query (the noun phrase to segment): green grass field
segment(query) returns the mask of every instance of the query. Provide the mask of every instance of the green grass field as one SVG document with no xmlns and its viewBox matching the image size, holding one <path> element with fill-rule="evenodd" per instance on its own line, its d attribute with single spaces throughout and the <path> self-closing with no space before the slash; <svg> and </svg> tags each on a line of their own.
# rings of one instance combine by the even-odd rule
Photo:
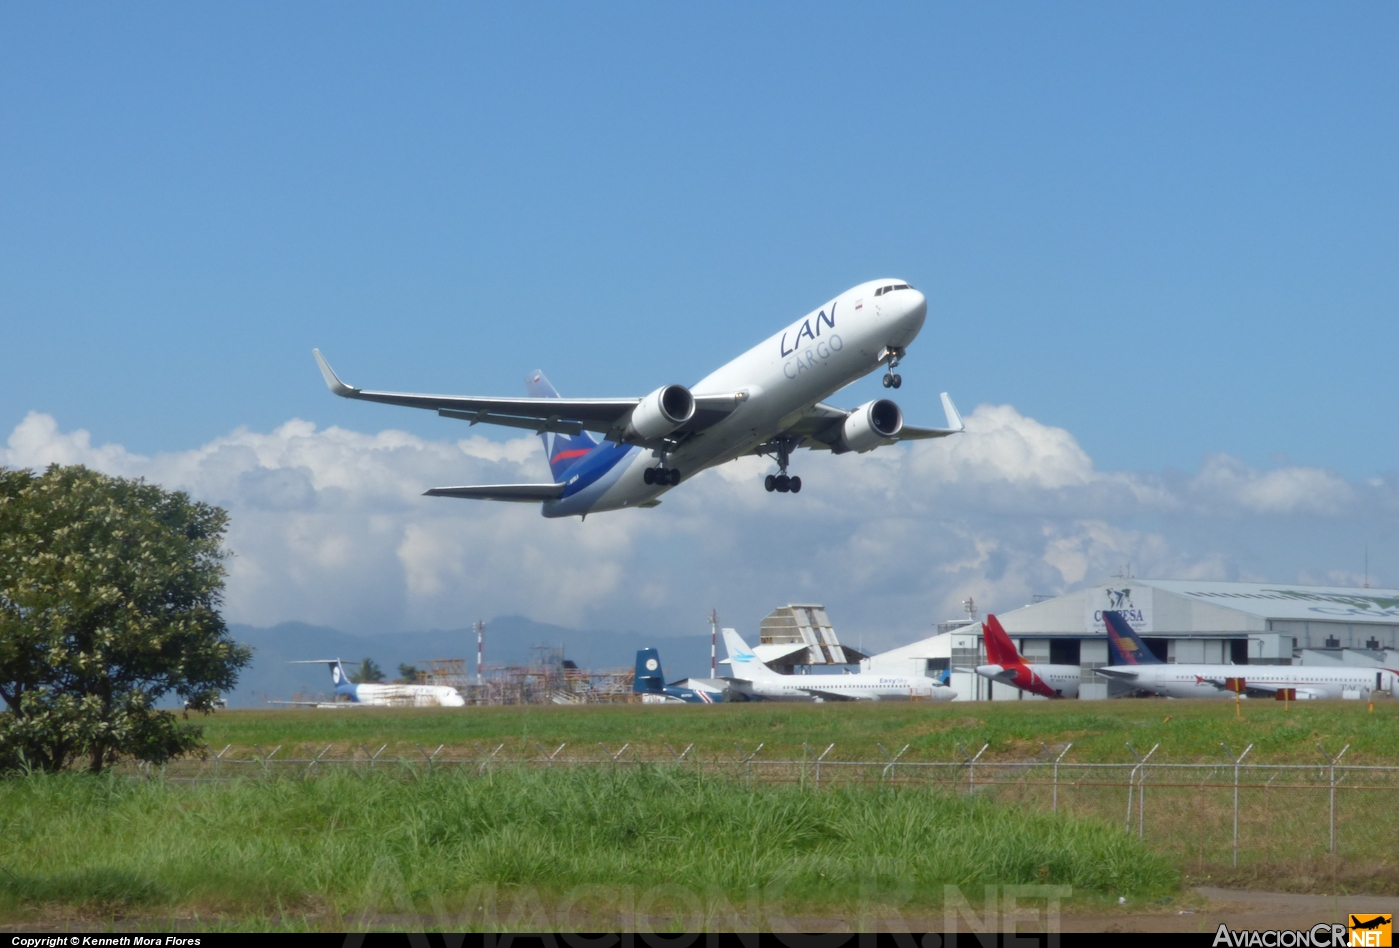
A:
<svg viewBox="0 0 1399 948">
<path fill-rule="evenodd" d="M 561 900 L 608 917 L 624 900 L 652 911 L 703 911 L 715 927 L 733 927 L 735 909 L 747 918 L 755 893 L 763 912 L 853 916 L 861 904 L 901 903 L 905 910 L 940 911 L 946 884 L 960 885 L 978 900 L 984 883 L 1070 885 L 1079 900 L 1124 894 L 1141 901 L 1177 891 L 1177 873 L 1160 857 L 1112 826 L 1019 809 L 927 789 L 850 787 L 813 795 L 799 787 L 760 785 L 663 767 L 542 771 L 508 768 L 483 776 L 457 771 L 329 774 L 315 779 L 273 779 L 194 784 L 79 775 L 35 776 L 0 781 L 0 913 L 9 921 L 81 917 L 200 918 L 241 925 L 259 919 L 339 928 L 359 920 L 456 927 L 508 923 L 507 907 L 524 891 L 545 907 L 552 928 Z"/>
<path fill-rule="evenodd" d="M 663 747 L 693 744 L 701 758 L 729 760 L 762 742 L 764 760 L 801 759 L 803 745 L 837 745 L 829 760 L 878 760 L 880 742 L 892 752 L 911 744 L 906 761 L 950 761 L 990 743 L 985 761 L 1022 760 L 1073 741 L 1072 762 L 1121 762 L 1159 742 L 1158 761 L 1221 760 L 1220 741 L 1238 750 L 1252 742 L 1256 762 L 1318 762 L 1317 742 L 1334 751 L 1352 744 L 1348 762 L 1399 762 L 1399 702 L 1308 702 L 1285 709 L 1273 702 L 1210 702 L 1129 700 L 1099 703 L 1037 702 L 946 706 L 920 703 L 229 711 L 202 718 L 209 745 L 246 760 L 260 747 L 303 760 L 280 771 L 251 763 L 225 768 L 217 782 L 42 774 L 0 781 L 0 918 L 18 923 L 122 916 L 225 927 L 616 926 L 628 911 L 687 914 L 686 926 L 732 927 L 779 913 L 844 918 L 881 902 L 901 903 L 905 912 L 940 913 L 944 885 L 1064 884 L 1080 907 L 1123 893 L 1136 903 L 1181 896 L 1179 869 L 1203 880 L 1218 872 L 1228 849 L 1228 789 L 1168 788 L 1169 777 L 1153 777 L 1146 844 L 1122 832 L 1123 788 L 1105 784 L 1062 787 L 1060 814 L 1047 813 L 1047 785 L 1013 784 L 970 796 L 964 772 L 952 784 L 827 781 L 816 792 L 810 767 L 794 768 L 793 783 L 743 779 L 743 767 L 648 766 L 561 768 L 425 766 L 416 745 L 465 761 L 504 742 L 503 758 L 526 759 L 566 741 L 581 760 L 632 744 L 630 759 L 671 759 Z M 1397 877 L 1389 860 L 1357 849 L 1348 862 L 1295 852 L 1297 832 L 1325 833 L 1315 812 L 1270 843 L 1280 826 L 1269 808 L 1324 807 L 1324 795 L 1253 794 L 1245 799 L 1248 866 L 1227 877 L 1240 884 L 1311 891 L 1391 891 Z M 1356 809 L 1382 797 L 1355 789 L 1342 801 L 1344 841 L 1388 834 L 1387 811 Z M 403 759 L 408 766 L 311 769 L 304 759 L 330 745 L 329 759 L 388 744 L 383 760 Z"/>
<path fill-rule="evenodd" d="M 1333 752 L 1350 743 L 1349 763 L 1399 763 L 1399 701 L 1378 700 L 1371 713 L 1363 701 L 1301 702 L 1285 710 L 1279 702 L 1243 701 L 1241 718 L 1230 701 L 1141 700 L 1082 703 L 1074 701 L 959 704 L 904 703 L 748 704 L 709 706 L 524 706 L 453 709 L 255 710 L 220 712 L 203 720 L 206 740 L 217 751 L 232 743 L 236 755 L 259 743 L 263 748 L 334 745 L 330 756 L 347 756 L 361 743 L 372 752 L 388 743 L 387 755 L 419 756 L 414 743 L 432 750 L 445 743 L 448 756 L 476 757 L 475 745 L 507 744 L 505 754 L 536 753 L 535 741 L 552 751 L 561 742 L 599 754 L 598 741 L 616 748 L 629 741 L 642 755 L 665 756 L 664 743 L 679 749 L 693 741 L 701 754 L 733 756 L 735 742 L 749 749 L 763 741 L 765 758 L 801 758 L 803 742 L 822 750 L 834 742 L 831 759 L 880 759 L 877 742 L 893 752 L 909 743 L 908 760 L 947 761 L 960 759 L 958 743 L 974 752 L 987 742 L 986 760 L 1025 759 L 1041 753 L 1041 745 L 1073 744 L 1069 759 L 1080 762 L 1129 762 L 1128 741 L 1142 752 L 1159 742 L 1158 761 L 1219 760 L 1221 742 L 1239 750 L 1253 742 L 1252 760 L 1260 762 L 1312 762 L 1318 760 L 1318 741 Z"/>
</svg>

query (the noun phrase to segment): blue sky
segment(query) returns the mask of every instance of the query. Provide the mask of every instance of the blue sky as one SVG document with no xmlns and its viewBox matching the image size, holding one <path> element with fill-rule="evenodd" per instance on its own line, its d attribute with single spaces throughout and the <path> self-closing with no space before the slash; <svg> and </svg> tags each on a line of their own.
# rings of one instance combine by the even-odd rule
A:
<svg viewBox="0 0 1399 948">
<path fill-rule="evenodd" d="M 928 292 L 931 318 L 904 365 L 900 401 L 913 422 L 939 424 L 938 391 L 949 390 L 962 408 L 1012 404 L 1019 416 L 1069 432 L 1098 469 L 1188 480 L 1221 451 L 1257 472 L 1318 466 L 1354 483 L 1393 475 L 1399 290 L 1399 9 L 1391 4 L 574 5 L 160 4 L 0 5 L 0 432 L 14 430 L 32 410 L 142 456 L 197 450 L 241 426 L 268 433 L 293 417 L 370 433 L 393 427 L 430 441 L 465 437 L 461 427 L 424 413 L 337 401 L 325 391 L 308 352 L 319 345 L 348 382 L 374 387 L 489 394 L 521 392 L 524 372 L 542 366 L 565 395 L 629 395 L 699 378 L 798 314 L 861 280 L 897 274 Z M 1298 553 L 1267 568 L 1286 577 L 1327 564 L 1306 561 L 1306 525 L 1281 520 L 1256 535 L 1290 537 Z M 1327 551 L 1369 543 L 1374 517 L 1358 515 Z M 1228 545 L 1190 529 L 1176 543 L 1204 558 Z M 874 380 L 837 399 L 852 406 L 879 390 Z"/>
</svg>

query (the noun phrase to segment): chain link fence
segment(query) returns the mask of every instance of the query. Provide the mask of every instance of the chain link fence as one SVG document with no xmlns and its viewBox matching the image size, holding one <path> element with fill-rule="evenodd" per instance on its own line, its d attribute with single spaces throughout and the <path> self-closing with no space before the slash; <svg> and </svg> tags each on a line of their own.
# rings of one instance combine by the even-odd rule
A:
<svg viewBox="0 0 1399 948">
<path fill-rule="evenodd" d="M 1025 760 L 988 759 L 987 748 L 959 747 L 959 759 L 938 761 L 913 759 L 907 746 L 897 749 L 877 745 L 854 756 L 839 754 L 835 745 L 781 749 L 735 744 L 730 753 L 671 746 L 477 743 L 469 748 L 413 745 L 231 747 L 156 767 L 127 765 L 128 774 L 198 782 L 270 777 L 311 777 L 334 770 L 418 772 L 446 768 L 480 776 L 501 767 L 542 768 L 669 766 L 759 783 L 794 783 L 813 790 L 859 784 L 924 786 L 991 799 L 1003 804 L 1109 823 L 1169 854 L 1186 870 L 1268 868 L 1327 858 L 1399 874 L 1399 859 L 1394 854 L 1399 828 L 1399 767 L 1345 764 L 1348 746 L 1333 754 L 1318 745 L 1314 763 L 1262 763 L 1251 759 L 1252 745 L 1238 753 L 1222 745 L 1217 762 L 1168 763 L 1157 758 L 1159 746 L 1142 751 L 1127 744 L 1124 762 L 1074 763 L 1069 744 Z"/>
</svg>

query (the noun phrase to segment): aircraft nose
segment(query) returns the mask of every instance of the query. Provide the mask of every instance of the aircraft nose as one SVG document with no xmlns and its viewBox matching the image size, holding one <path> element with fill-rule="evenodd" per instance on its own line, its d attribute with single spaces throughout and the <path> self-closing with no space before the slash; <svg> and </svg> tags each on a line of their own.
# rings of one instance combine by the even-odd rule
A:
<svg viewBox="0 0 1399 948">
<path fill-rule="evenodd" d="M 926 319 L 927 309 L 926 297 L 920 291 L 909 289 L 894 294 L 886 311 L 892 318 L 889 343 L 891 347 L 900 348 L 907 346 L 919 333 Z"/>
</svg>

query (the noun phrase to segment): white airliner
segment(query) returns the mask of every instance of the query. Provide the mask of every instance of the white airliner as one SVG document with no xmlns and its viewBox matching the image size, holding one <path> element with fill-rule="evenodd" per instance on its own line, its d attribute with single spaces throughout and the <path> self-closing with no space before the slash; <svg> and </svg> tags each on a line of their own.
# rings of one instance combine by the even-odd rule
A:
<svg viewBox="0 0 1399 948">
<path fill-rule="evenodd" d="M 295 664 L 325 664 L 329 666 L 335 693 L 347 697 L 351 703 L 372 706 L 465 707 L 465 700 L 455 687 L 413 684 L 351 683 L 347 677 L 341 659 L 291 662 Z"/>
<path fill-rule="evenodd" d="M 1142 690 L 1169 697 L 1184 698 L 1234 697 L 1234 682 L 1242 680 L 1243 693 L 1274 697 L 1282 689 L 1292 690 L 1298 699 L 1343 698 L 1348 691 L 1357 696 L 1374 692 L 1389 691 L 1393 697 L 1399 698 L 1399 671 L 1371 666 L 1329 667 L 1282 665 L 1171 664 L 1160 662 L 1119 611 L 1104 611 L 1103 616 L 1110 645 L 1118 661 L 1112 665 L 1095 669 L 1096 673 Z"/>
<path fill-rule="evenodd" d="M 769 700 L 807 701 L 852 700 L 898 700 L 921 699 L 939 701 L 950 700 L 957 696 L 954 690 L 928 677 L 872 674 L 830 675 L 781 675 L 757 658 L 735 629 L 722 629 L 733 677 L 731 681 L 734 690 L 747 696 Z"/>
<path fill-rule="evenodd" d="M 823 399 L 885 364 L 884 387 L 899 388 L 902 379 L 894 370 L 926 321 L 926 297 L 900 279 L 870 281 L 848 290 L 688 388 L 679 384 L 665 385 L 643 398 L 562 399 L 538 370 L 527 377 L 528 398 L 423 395 L 362 390 L 342 383 L 317 349 L 313 351 L 327 385 L 339 396 L 433 410 L 454 419 L 535 430 L 543 437 L 553 479 L 550 483 L 443 487 L 427 490 L 426 495 L 541 503 L 544 517 L 561 517 L 660 504 L 660 495 L 702 470 L 747 455 L 771 456 L 780 470 L 764 479 L 767 491 L 799 493 L 802 478 L 787 473 L 792 452 L 799 447 L 844 452 L 864 452 L 901 441 L 943 437 L 963 431 L 962 421 L 946 392 L 941 397 L 949 428 L 905 426 L 902 411 L 891 399 L 875 399 L 849 412 L 823 403 Z M 600 443 L 587 432 L 602 434 Z"/>
</svg>

